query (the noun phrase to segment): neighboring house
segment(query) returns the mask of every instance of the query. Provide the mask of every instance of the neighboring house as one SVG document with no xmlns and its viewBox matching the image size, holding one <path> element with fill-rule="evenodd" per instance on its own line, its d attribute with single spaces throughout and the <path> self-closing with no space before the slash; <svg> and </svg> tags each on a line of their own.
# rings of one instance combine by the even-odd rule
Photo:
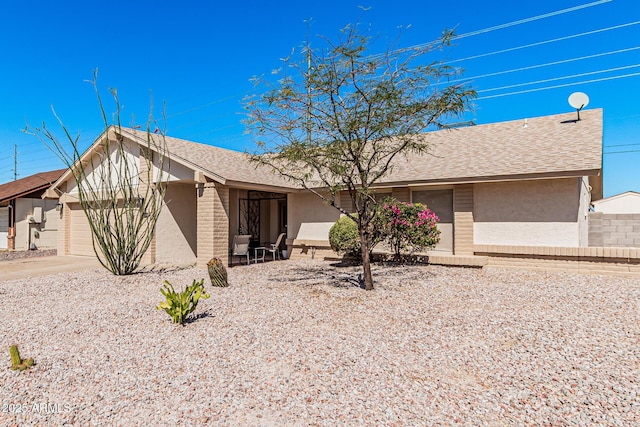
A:
<svg viewBox="0 0 640 427">
<path fill-rule="evenodd" d="M 595 212 L 600 212 L 606 214 L 640 214 L 640 193 L 632 191 L 627 191 L 627 192 L 619 194 L 606 198 L 598 200 L 592 202 L 593 210 Z"/>
<path fill-rule="evenodd" d="M 602 247 L 615 247 L 640 248 L 640 193 L 632 191 L 619 194 L 592 202 L 593 210 L 589 215 L 589 246 Z"/>
<path fill-rule="evenodd" d="M 24 178 L 0 185 L 0 249 L 19 250 L 26 250 L 32 248 L 57 248 L 57 231 L 59 214 L 56 210 L 57 200 L 43 200 L 42 195 L 62 174 L 65 170 L 57 170 L 38 173 Z"/>
<path fill-rule="evenodd" d="M 480 253 L 489 253 L 516 246 L 557 247 L 587 247 L 588 227 L 587 217 L 591 200 L 602 198 L 602 109 L 581 111 L 582 120 L 576 121 L 575 113 L 556 115 L 426 133 L 416 137 L 425 138 L 432 144 L 428 155 L 399 157 L 392 170 L 374 189 L 380 195 L 389 194 L 402 201 L 426 203 L 439 216 L 442 239 L 434 253 L 468 257 Z M 256 244 L 275 240 L 279 232 L 286 232 L 289 252 L 293 257 L 330 255 L 327 230 L 341 216 L 336 209 L 323 203 L 319 198 L 266 169 L 250 162 L 245 154 L 216 147 L 168 137 L 166 142 L 171 161 L 167 183 L 166 206 L 161 213 L 147 262 L 196 261 L 201 266 L 214 256 L 227 259 L 230 242 L 235 234 L 251 234 Z M 63 206 L 58 251 L 60 255 L 93 255 L 88 224 L 77 202 L 76 184 L 68 171 L 47 192 L 48 197 L 59 197 Z M 146 133 L 124 128 L 120 130 L 128 148 L 130 162 L 137 162 L 146 144 Z M 104 134 L 82 156 L 87 160 L 101 145 Z M 349 195 L 343 192 L 338 199 L 342 207 L 351 211 Z"/>
</svg>

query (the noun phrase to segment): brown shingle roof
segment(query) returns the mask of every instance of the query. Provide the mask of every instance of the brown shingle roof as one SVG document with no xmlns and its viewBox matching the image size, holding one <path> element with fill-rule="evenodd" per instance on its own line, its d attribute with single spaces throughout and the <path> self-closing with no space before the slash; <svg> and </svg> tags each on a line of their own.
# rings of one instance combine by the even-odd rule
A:
<svg viewBox="0 0 640 427">
<path fill-rule="evenodd" d="M 394 161 L 393 172 L 384 177 L 379 184 L 456 182 L 527 178 L 549 176 L 575 176 L 600 174 L 602 166 L 602 109 L 581 111 L 581 121 L 575 121 L 576 113 L 571 113 L 548 116 L 424 133 L 418 137 L 426 138 L 430 145 L 429 154 L 400 157 Z M 289 188 L 297 188 L 291 182 L 249 161 L 246 154 L 239 152 L 171 137 L 165 137 L 170 156 L 223 181 L 231 181 L 235 183 L 260 184 Z M 145 132 L 123 128 L 122 132 L 142 141 L 147 141 Z"/>
<path fill-rule="evenodd" d="M 244 153 L 167 136 L 165 139 L 170 158 L 181 160 L 206 173 L 210 176 L 216 176 L 225 181 L 233 181 L 237 183 L 259 184 L 289 188 L 297 188 L 291 182 L 265 168 L 260 167 L 255 163 L 250 162 L 248 156 Z M 146 141 L 146 133 L 141 131 L 126 128 L 122 128 L 122 133 L 134 136 L 139 140 Z"/>
<path fill-rule="evenodd" d="M 581 111 L 581 121 L 575 122 L 576 113 L 555 115 L 497 123 L 427 133 L 422 135 L 431 145 L 429 154 L 398 159 L 395 163 L 393 173 L 384 178 L 385 182 L 398 182 L 415 181 L 419 182 L 479 180 L 494 179 L 527 175 L 586 175 L 598 173 L 602 167 L 602 109 Z"/>
<path fill-rule="evenodd" d="M 66 169 L 65 169 L 51 171 L 38 173 L 27 177 L 0 185 L 0 203 L 17 198 L 26 196 L 37 191 L 46 189 L 62 175 Z"/>
</svg>

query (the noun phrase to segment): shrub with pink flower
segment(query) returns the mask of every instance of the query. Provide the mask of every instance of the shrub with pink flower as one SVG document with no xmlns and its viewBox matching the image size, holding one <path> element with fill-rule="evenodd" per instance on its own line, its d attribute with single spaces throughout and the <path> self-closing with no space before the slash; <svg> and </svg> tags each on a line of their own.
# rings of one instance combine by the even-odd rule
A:
<svg viewBox="0 0 640 427">
<path fill-rule="evenodd" d="M 413 204 L 400 202 L 394 199 L 385 198 L 379 206 L 379 211 L 375 221 L 377 231 L 380 236 L 379 241 L 386 241 L 397 257 L 404 251 L 411 253 L 433 248 L 440 241 L 440 232 L 437 228 L 438 217 L 426 205 L 418 203 Z"/>
</svg>

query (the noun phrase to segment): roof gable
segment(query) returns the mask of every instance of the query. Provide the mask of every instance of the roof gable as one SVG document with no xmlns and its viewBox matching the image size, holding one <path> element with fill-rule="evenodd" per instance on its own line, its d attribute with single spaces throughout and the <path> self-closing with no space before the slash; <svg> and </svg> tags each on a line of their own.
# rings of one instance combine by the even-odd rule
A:
<svg viewBox="0 0 640 427">
<path fill-rule="evenodd" d="M 13 181 L 0 185 L 0 203 L 26 196 L 39 191 L 46 189 L 64 173 L 65 169 L 37 173 L 21 179 Z"/>
<path fill-rule="evenodd" d="M 431 183 L 466 182 L 594 175 L 600 175 L 602 167 L 602 109 L 582 110 L 580 122 L 575 120 L 575 113 L 570 113 L 424 133 L 415 137 L 425 139 L 430 145 L 428 154 L 399 156 L 393 162 L 392 171 L 380 180 L 379 185 L 427 184 Z M 166 136 L 165 140 L 170 159 L 196 171 L 202 172 L 212 180 L 229 185 L 262 185 L 292 189 L 300 188 L 290 181 L 251 161 L 245 153 Z M 120 133 L 143 146 L 147 146 L 147 132 L 121 127 Z M 104 138 L 103 133 L 83 156 L 87 155 Z M 56 184 L 66 180 L 70 173 L 66 173 Z M 152 139 L 161 136 L 151 134 Z"/>
<path fill-rule="evenodd" d="M 593 205 L 597 205 L 602 203 L 606 203 L 612 201 L 622 199 L 640 199 L 640 193 L 633 191 L 626 191 L 628 192 L 621 193 L 605 198 L 598 200 L 592 202 Z"/>
</svg>

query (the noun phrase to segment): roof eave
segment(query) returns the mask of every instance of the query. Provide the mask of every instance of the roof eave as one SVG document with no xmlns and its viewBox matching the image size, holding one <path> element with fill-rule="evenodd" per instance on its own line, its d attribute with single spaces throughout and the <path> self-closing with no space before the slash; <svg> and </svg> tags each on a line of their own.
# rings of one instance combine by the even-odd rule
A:
<svg viewBox="0 0 640 427">
<path fill-rule="evenodd" d="M 176 161 L 182 165 L 191 169 L 195 172 L 198 171 L 203 172 L 205 176 L 214 181 L 223 185 L 227 185 L 227 180 L 223 177 L 210 170 L 209 170 L 182 157 L 169 152 L 169 161 Z M 123 129 L 120 129 L 120 134 L 129 138 L 133 140 L 137 143 L 141 145 L 145 146 L 146 142 L 141 138 L 134 133 L 130 133 Z M 149 148 L 153 151 L 159 154 L 157 150 L 152 147 Z"/>
<path fill-rule="evenodd" d="M 25 191 L 0 199 L 0 203 L 17 199 L 38 191 L 45 190 L 51 186 L 48 183 L 41 186 Z"/>
<path fill-rule="evenodd" d="M 436 185 L 453 185 L 462 184 L 485 183 L 507 181 L 517 181 L 547 179 L 576 178 L 586 176 L 599 176 L 601 173 L 601 169 L 584 169 L 586 170 L 563 171 L 553 172 L 522 174 L 485 176 L 477 177 L 460 177 L 442 178 L 426 180 L 396 181 L 380 182 L 375 184 L 370 188 L 375 189 L 398 187 L 414 187 Z M 312 187 L 316 189 L 321 189 L 327 187 Z"/>
</svg>

